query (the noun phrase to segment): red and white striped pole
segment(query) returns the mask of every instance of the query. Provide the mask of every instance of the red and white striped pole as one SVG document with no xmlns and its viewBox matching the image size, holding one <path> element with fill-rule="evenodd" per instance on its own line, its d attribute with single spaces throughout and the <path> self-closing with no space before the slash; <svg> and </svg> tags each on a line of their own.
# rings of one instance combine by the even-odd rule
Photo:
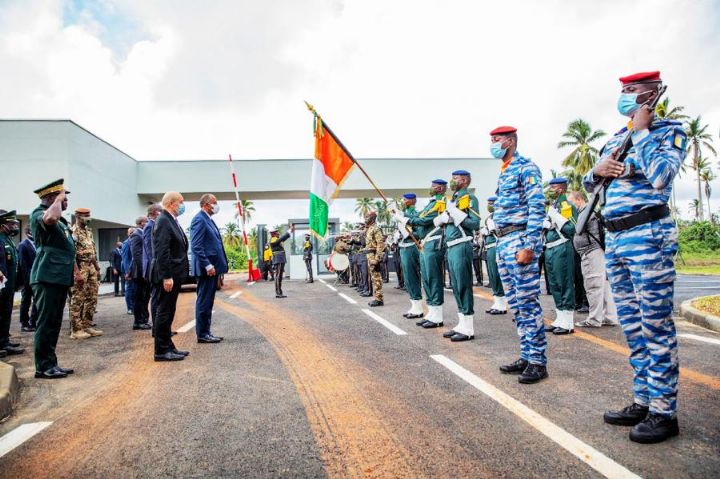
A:
<svg viewBox="0 0 720 479">
<path fill-rule="evenodd" d="M 243 212 L 243 210 L 239 196 L 239 191 L 231 154 L 229 156 L 229 162 L 232 179 L 236 200 L 236 205 L 238 217 L 238 225 L 241 227 L 246 254 L 248 259 L 248 282 L 254 281 L 253 266 L 246 229 L 245 218 Z"/>
</svg>

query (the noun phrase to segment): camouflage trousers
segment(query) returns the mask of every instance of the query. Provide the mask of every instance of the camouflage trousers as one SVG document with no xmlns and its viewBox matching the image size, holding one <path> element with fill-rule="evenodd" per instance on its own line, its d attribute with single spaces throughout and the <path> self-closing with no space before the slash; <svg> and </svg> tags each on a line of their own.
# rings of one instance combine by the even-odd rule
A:
<svg viewBox="0 0 720 479">
<path fill-rule="evenodd" d="M 94 315 L 96 311 L 99 284 L 98 280 L 97 271 L 93 264 L 83 263 L 80 268 L 80 275 L 83 280 L 81 284 L 76 284 L 71 287 L 70 312 L 71 325 L 73 333 L 90 327 Z"/>
<path fill-rule="evenodd" d="M 383 281 L 381 271 L 381 266 L 379 260 L 373 267 L 368 262 L 369 273 L 372 286 L 372 290 L 374 298 L 379 301 L 383 301 L 383 296 L 382 287 Z M 368 256 L 368 261 L 371 262 L 370 256 Z"/>
</svg>

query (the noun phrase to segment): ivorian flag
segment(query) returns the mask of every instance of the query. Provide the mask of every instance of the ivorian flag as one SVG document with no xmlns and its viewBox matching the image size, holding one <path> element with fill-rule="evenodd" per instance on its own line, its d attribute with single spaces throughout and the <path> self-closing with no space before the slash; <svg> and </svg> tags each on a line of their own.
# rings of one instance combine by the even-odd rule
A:
<svg viewBox="0 0 720 479">
<path fill-rule="evenodd" d="M 327 233 L 328 213 L 330 205 L 339 192 L 340 188 L 354 165 L 354 163 L 344 148 L 334 135 L 323 123 L 319 116 L 315 116 L 314 123 L 315 145 L 315 158 L 313 162 L 310 192 L 310 205 L 309 220 L 311 232 L 319 238 L 325 238 Z"/>
</svg>

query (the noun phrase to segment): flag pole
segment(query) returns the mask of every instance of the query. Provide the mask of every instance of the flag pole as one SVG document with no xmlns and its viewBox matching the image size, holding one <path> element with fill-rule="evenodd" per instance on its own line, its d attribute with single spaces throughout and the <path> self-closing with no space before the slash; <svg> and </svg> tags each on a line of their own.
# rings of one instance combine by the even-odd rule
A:
<svg viewBox="0 0 720 479">
<path fill-rule="evenodd" d="M 248 261 L 248 283 L 254 280 L 252 259 L 250 253 L 248 238 L 246 232 L 245 218 L 239 195 L 239 191 L 232 157 L 229 153 L 228 157 L 236 201 L 236 205 L 238 217 L 238 226 L 240 226 L 242 231 L 243 239 L 244 244 Z"/>
</svg>

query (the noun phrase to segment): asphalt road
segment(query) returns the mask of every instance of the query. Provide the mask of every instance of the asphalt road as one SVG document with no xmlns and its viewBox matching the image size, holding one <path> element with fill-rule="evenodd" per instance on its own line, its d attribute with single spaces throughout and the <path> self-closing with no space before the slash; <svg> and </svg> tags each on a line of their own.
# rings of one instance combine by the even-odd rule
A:
<svg viewBox="0 0 720 479">
<path fill-rule="evenodd" d="M 196 344 L 193 328 L 176 336 L 176 345 L 192 354 L 181 363 L 153 363 L 152 342 L 148 332 L 132 332 L 120 298 L 102 298 L 96 320 L 107 335 L 79 342 L 70 340 L 64 329 L 58 351 L 61 365 L 76 367 L 76 374 L 62 381 L 34 381 L 30 354 L 12 358 L 23 386 L 16 413 L 0 425 L 0 442 L 23 425 L 49 421 L 48 426 L 0 458 L 0 477 L 522 477 L 718 477 L 720 461 L 720 336 L 684 322 L 677 325 L 681 336 L 680 436 L 660 445 L 644 446 L 628 442 L 628 429 L 603 425 L 602 412 L 631 402 L 631 376 L 621 331 L 615 328 L 579 332 L 570 336 L 549 338 L 549 379 L 537 385 L 521 386 L 514 376 L 501 375 L 496 367 L 517 357 L 517 337 L 509 317 L 481 314 L 489 305 L 487 288 L 476 288 L 476 341 L 454 345 L 441 337 L 443 330 L 423 330 L 400 316 L 409 305 L 405 294 L 386 285 L 386 306 L 366 312 L 365 301 L 347 287 L 286 281 L 287 299 L 275 300 L 271 283 L 235 283 L 218 294 L 213 331 L 227 339 L 218 345 Z M 192 320 L 194 293 L 183 293 L 175 323 L 176 330 Z M 455 306 L 450 292 L 446 294 L 446 326 L 454 326 Z M 31 336 L 24 334 L 20 341 L 28 345 Z"/>
<path fill-rule="evenodd" d="M 681 274 L 677 276 L 675 284 L 675 294 L 674 298 L 676 311 L 682 302 L 695 297 L 713 295 L 720 295 L 720 275 L 689 275 Z"/>
</svg>

